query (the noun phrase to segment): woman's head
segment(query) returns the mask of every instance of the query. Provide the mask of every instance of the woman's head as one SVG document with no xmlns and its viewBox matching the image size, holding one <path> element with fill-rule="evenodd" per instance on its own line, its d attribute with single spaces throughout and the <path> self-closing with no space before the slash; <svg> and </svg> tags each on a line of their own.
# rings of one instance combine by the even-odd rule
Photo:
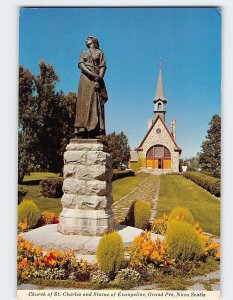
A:
<svg viewBox="0 0 233 300">
<path fill-rule="evenodd" d="M 99 42 L 97 38 L 93 36 L 88 36 L 86 40 L 86 44 L 89 49 L 90 44 L 93 43 L 95 47 L 99 49 Z"/>
</svg>

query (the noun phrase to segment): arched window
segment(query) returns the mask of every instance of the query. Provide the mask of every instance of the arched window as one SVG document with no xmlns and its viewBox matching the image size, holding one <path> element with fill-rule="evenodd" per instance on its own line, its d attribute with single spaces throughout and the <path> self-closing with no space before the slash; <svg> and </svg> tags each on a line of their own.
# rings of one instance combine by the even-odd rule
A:
<svg viewBox="0 0 233 300">
<path fill-rule="evenodd" d="M 162 111 L 162 103 L 160 101 L 157 106 L 158 111 Z"/>
<path fill-rule="evenodd" d="M 157 157 L 158 158 L 170 158 L 171 156 L 171 154 L 168 148 L 162 145 L 155 145 L 151 147 L 148 151 L 146 156 L 149 158 Z"/>
<path fill-rule="evenodd" d="M 162 145 L 154 145 L 147 151 L 146 158 L 146 164 L 147 168 L 162 169 L 171 169 L 171 154 L 168 148 Z"/>
</svg>

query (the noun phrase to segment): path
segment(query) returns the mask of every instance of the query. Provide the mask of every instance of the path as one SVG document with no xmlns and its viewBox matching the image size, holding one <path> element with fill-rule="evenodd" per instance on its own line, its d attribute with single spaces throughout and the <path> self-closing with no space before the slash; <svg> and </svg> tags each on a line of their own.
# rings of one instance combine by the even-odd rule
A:
<svg viewBox="0 0 233 300">
<path fill-rule="evenodd" d="M 158 194 L 159 190 L 160 180 L 159 176 L 149 176 L 135 188 L 125 196 L 111 206 L 114 212 L 115 218 L 117 222 L 125 221 L 124 220 L 132 203 L 136 200 L 146 200 L 150 204 L 152 212 L 151 217 L 151 221 L 153 221 L 155 217 L 158 199 Z"/>
</svg>

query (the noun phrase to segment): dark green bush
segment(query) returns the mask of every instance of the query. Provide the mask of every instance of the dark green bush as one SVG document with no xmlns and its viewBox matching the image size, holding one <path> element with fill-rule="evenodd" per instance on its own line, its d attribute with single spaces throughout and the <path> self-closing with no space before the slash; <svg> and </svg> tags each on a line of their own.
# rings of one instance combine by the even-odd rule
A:
<svg viewBox="0 0 233 300">
<path fill-rule="evenodd" d="M 63 179 L 61 178 L 50 178 L 48 179 L 43 180 L 40 182 L 41 188 L 41 192 L 43 196 L 51 198 L 58 198 L 62 197 L 63 193 L 62 191 Z"/>
<path fill-rule="evenodd" d="M 30 229 L 36 226 L 40 218 L 40 213 L 38 208 L 36 204 L 31 200 L 23 200 L 18 206 L 18 222 L 24 222 L 26 221 Z"/>
<path fill-rule="evenodd" d="M 217 197 L 220 197 L 221 193 L 221 182 L 219 178 L 215 178 L 211 176 L 206 175 L 202 173 L 196 172 L 186 172 L 182 174 L 187 178 L 191 180 L 209 192 Z"/>
<path fill-rule="evenodd" d="M 149 222 L 151 217 L 151 210 L 150 206 L 147 201 L 141 200 L 137 200 L 134 205 L 134 219 L 135 227 L 143 229 L 145 229 L 149 226 Z"/>
<path fill-rule="evenodd" d="M 115 231 L 102 236 L 102 237 L 98 245 L 96 255 L 97 260 L 100 270 L 107 274 L 110 278 L 113 278 L 118 271 L 122 268 L 123 268 L 125 264 L 124 249 L 124 244 L 122 238 L 119 234 L 119 233 Z"/>
<path fill-rule="evenodd" d="M 117 170 L 113 170 L 113 174 L 112 181 L 115 181 L 119 179 L 131 176 L 134 176 L 135 174 L 135 172 L 131 170 L 127 170 L 121 171 Z"/>
<path fill-rule="evenodd" d="M 21 202 L 28 192 L 28 191 L 21 186 L 18 186 L 18 204 L 22 203 Z"/>
<path fill-rule="evenodd" d="M 192 224 L 183 221 L 171 220 L 168 225 L 168 229 L 166 234 L 166 238 L 168 246 L 168 253 L 170 257 L 176 259 L 176 261 L 187 261 L 199 259 L 203 255 L 204 251 L 204 246 L 199 234 L 194 228 Z"/>
</svg>

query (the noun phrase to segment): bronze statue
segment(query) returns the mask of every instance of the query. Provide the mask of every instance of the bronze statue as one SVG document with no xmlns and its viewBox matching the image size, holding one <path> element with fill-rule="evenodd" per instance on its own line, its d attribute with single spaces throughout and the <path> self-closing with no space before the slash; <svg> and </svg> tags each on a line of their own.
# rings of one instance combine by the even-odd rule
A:
<svg viewBox="0 0 233 300">
<path fill-rule="evenodd" d="M 105 55 L 99 48 L 99 44 L 98 39 L 93 36 L 89 36 L 86 41 L 86 45 L 88 50 L 81 52 L 78 66 L 81 70 L 76 107 L 75 132 L 77 138 L 100 138 L 106 134 L 105 129 L 104 105 L 108 99 L 107 92 L 103 78 L 105 74 L 106 66 Z"/>
</svg>

